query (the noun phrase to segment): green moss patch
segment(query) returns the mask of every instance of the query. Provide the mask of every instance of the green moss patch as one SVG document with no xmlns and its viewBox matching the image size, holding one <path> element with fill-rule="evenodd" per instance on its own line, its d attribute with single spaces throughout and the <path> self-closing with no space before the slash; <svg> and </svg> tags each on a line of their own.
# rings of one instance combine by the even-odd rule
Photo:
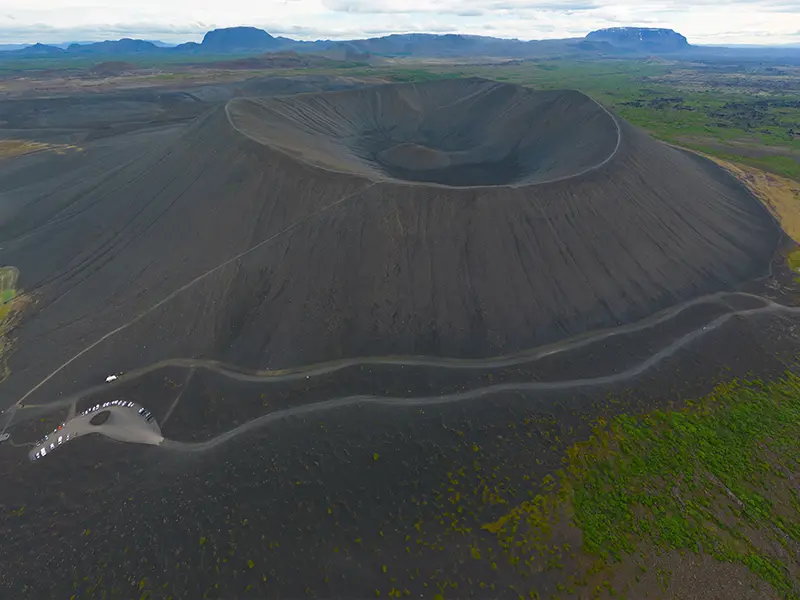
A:
<svg viewBox="0 0 800 600">
<path fill-rule="evenodd" d="M 685 410 L 653 413 L 644 417 L 620 416 L 597 425 L 590 440 L 570 447 L 556 489 L 551 478 L 543 484 L 551 489 L 516 507 L 482 529 L 495 535 L 512 562 L 529 564 L 525 548 L 555 548 L 552 532 L 565 512 L 582 534 L 583 553 L 590 558 L 589 567 L 572 579 L 583 582 L 644 551 L 706 554 L 718 560 L 743 565 L 786 597 L 800 598 L 797 583 L 800 540 L 800 400 L 800 377 L 791 374 L 772 384 L 735 382 L 718 388 L 710 396 L 689 404 Z"/>
<path fill-rule="evenodd" d="M 795 250 L 789 254 L 787 258 L 789 266 L 792 270 L 796 272 L 800 272 L 800 250 Z"/>
</svg>

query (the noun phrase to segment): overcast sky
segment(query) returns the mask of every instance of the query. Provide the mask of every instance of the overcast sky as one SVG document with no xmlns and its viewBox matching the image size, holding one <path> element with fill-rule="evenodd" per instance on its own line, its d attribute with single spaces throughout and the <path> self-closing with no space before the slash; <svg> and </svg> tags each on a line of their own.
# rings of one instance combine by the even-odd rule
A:
<svg viewBox="0 0 800 600">
<path fill-rule="evenodd" d="M 686 35 L 691 43 L 767 44 L 800 43 L 800 0 L 399 0 L 104 0 L 0 0 L 0 43 L 28 43 L 116 39 L 122 37 L 157 39 L 167 42 L 199 41 L 208 29 L 240 25 L 258 26 L 273 34 L 303 39 L 349 39 L 407 32 L 464 33 L 524 39 L 536 39 L 583 36 L 592 29 L 615 26 L 669 27 Z"/>
</svg>

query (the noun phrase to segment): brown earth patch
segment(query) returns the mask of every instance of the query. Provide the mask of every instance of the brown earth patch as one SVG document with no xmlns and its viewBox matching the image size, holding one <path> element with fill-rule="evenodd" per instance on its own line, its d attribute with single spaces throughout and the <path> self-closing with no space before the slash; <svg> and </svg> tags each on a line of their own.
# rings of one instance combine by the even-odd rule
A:
<svg viewBox="0 0 800 600">
<path fill-rule="evenodd" d="M 800 242 L 800 183 L 785 177 L 766 172 L 750 166 L 734 163 L 710 156 L 706 156 L 729 171 L 750 189 L 767 207 L 780 223 L 785 232 L 796 242 Z"/>
</svg>

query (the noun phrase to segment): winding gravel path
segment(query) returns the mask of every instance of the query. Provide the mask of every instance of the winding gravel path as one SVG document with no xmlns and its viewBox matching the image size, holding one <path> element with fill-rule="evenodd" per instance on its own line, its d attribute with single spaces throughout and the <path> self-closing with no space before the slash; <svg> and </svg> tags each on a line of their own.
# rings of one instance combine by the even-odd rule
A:
<svg viewBox="0 0 800 600">
<path fill-rule="evenodd" d="M 196 359 L 179 359 L 164 361 L 125 375 L 113 383 L 99 385 L 47 405 L 26 405 L 19 407 L 37 414 L 47 412 L 60 407 L 69 406 L 72 412 L 80 399 L 96 391 L 118 386 L 155 370 L 167 367 L 204 368 L 238 381 L 255 382 L 272 382 L 314 377 L 355 365 L 379 364 L 384 365 L 426 366 L 452 369 L 470 369 L 517 365 L 578 348 L 622 334 L 645 330 L 673 318 L 688 308 L 701 303 L 723 303 L 726 297 L 743 297 L 760 301 L 761 307 L 731 311 L 680 337 L 639 363 L 623 371 L 590 378 L 543 382 L 520 382 L 492 385 L 457 393 L 416 397 L 392 397 L 369 395 L 353 395 L 280 410 L 266 414 L 204 442 L 192 443 L 164 439 L 160 444 L 164 449 L 181 452 L 201 452 L 212 449 L 240 435 L 283 419 L 358 405 L 372 405 L 415 408 L 459 402 L 506 392 L 537 392 L 575 390 L 615 384 L 632 379 L 648 371 L 710 332 L 719 328 L 735 317 L 748 317 L 767 313 L 800 314 L 800 307 L 786 307 L 763 297 L 741 293 L 718 294 L 695 300 L 673 308 L 644 322 L 625 326 L 570 342 L 564 342 L 549 348 L 508 356 L 483 359 L 454 359 L 415 357 L 364 358 L 312 366 L 308 368 L 275 372 L 242 372 L 233 370 L 218 362 Z M 138 439 L 138 434 L 133 429 L 111 437 L 137 443 L 153 443 L 152 437 Z"/>
<path fill-rule="evenodd" d="M 682 336 L 639 364 L 621 372 L 593 378 L 546 382 L 522 382 L 493 385 L 462 392 L 442 395 L 411 398 L 364 395 L 349 396 L 276 411 L 255 419 L 204 442 L 194 443 L 178 442 L 166 439 L 162 445 L 166 448 L 182 451 L 193 452 L 209 450 L 244 433 L 282 419 L 356 405 L 376 405 L 398 407 L 418 407 L 453 403 L 505 392 L 558 391 L 581 389 L 613 384 L 632 379 L 644 373 L 706 334 L 720 327 L 733 318 L 768 313 L 779 313 L 800 314 L 800 308 L 788 307 L 771 302 L 763 307 L 736 311 L 720 316 L 704 326 Z"/>
</svg>

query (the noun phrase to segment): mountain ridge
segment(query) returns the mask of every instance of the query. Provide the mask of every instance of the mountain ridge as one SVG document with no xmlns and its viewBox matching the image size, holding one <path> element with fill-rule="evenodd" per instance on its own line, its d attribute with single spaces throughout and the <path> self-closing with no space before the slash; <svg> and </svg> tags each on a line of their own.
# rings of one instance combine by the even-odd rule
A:
<svg viewBox="0 0 800 600">
<path fill-rule="evenodd" d="M 66 49 L 67 54 L 95 55 L 148 54 L 172 55 L 177 54 L 249 54 L 288 50 L 300 52 L 344 51 L 348 54 L 364 56 L 371 55 L 391 57 L 416 56 L 442 57 L 463 56 L 485 56 L 527 58 L 544 55 L 601 54 L 631 53 L 640 50 L 628 41 L 629 36 L 607 36 L 603 39 L 595 39 L 603 30 L 594 31 L 583 38 L 569 38 L 546 40 L 524 40 L 452 33 L 448 34 L 402 33 L 364 39 L 303 41 L 272 35 L 265 30 L 254 27 L 238 26 L 208 31 L 201 42 L 188 42 L 171 47 L 145 40 L 126 38 L 86 44 L 71 44 Z M 13 51 L 22 56 L 36 55 L 35 46 L 59 47 L 55 44 L 47 45 L 40 44 Z M 649 43 L 645 49 L 651 53 L 658 48 Z M 638 30 L 642 28 L 620 28 Z"/>
<path fill-rule="evenodd" d="M 340 60 L 353 60 L 359 62 L 407 57 L 420 58 L 500 58 L 513 59 L 564 58 L 643 57 L 653 55 L 677 55 L 703 58 L 774 59 L 778 57 L 800 63 L 800 48 L 755 47 L 743 48 L 693 45 L 681 34 L 671 29 L 635 27 L 621 27 L 593 30 L 583 37 L 539 40 L 524 40 L 465 34 L 400 33 L 364 39 L 303 41 L 272 35 L 261 28 L 240 26 L 208 31 L 201 42 L 190 42 L 168 47 L 164 42 L 126 38 L 91 43 L 53 44 L 35 44 L 21 49 L 12 45 L 0 46 L 0 56 L 24 58 L 86 56 L 111 57 L 145 55 L 149 57 L 191 56 L 230 56 L 243 57 L 284 51 L 327 56 Z"/>
<path fill-rule="evenodd" d="M 650 51 L 662 51 L 669 52 L 685 50 L 690 46 L 686 37 L 671 29 L 661 28 L 626 27 L 616 27 L 596 30 L 589 32 L 585 39 L 590 42 L 607 42 L 618 48 L 638 49 Z"/>
</svg>

